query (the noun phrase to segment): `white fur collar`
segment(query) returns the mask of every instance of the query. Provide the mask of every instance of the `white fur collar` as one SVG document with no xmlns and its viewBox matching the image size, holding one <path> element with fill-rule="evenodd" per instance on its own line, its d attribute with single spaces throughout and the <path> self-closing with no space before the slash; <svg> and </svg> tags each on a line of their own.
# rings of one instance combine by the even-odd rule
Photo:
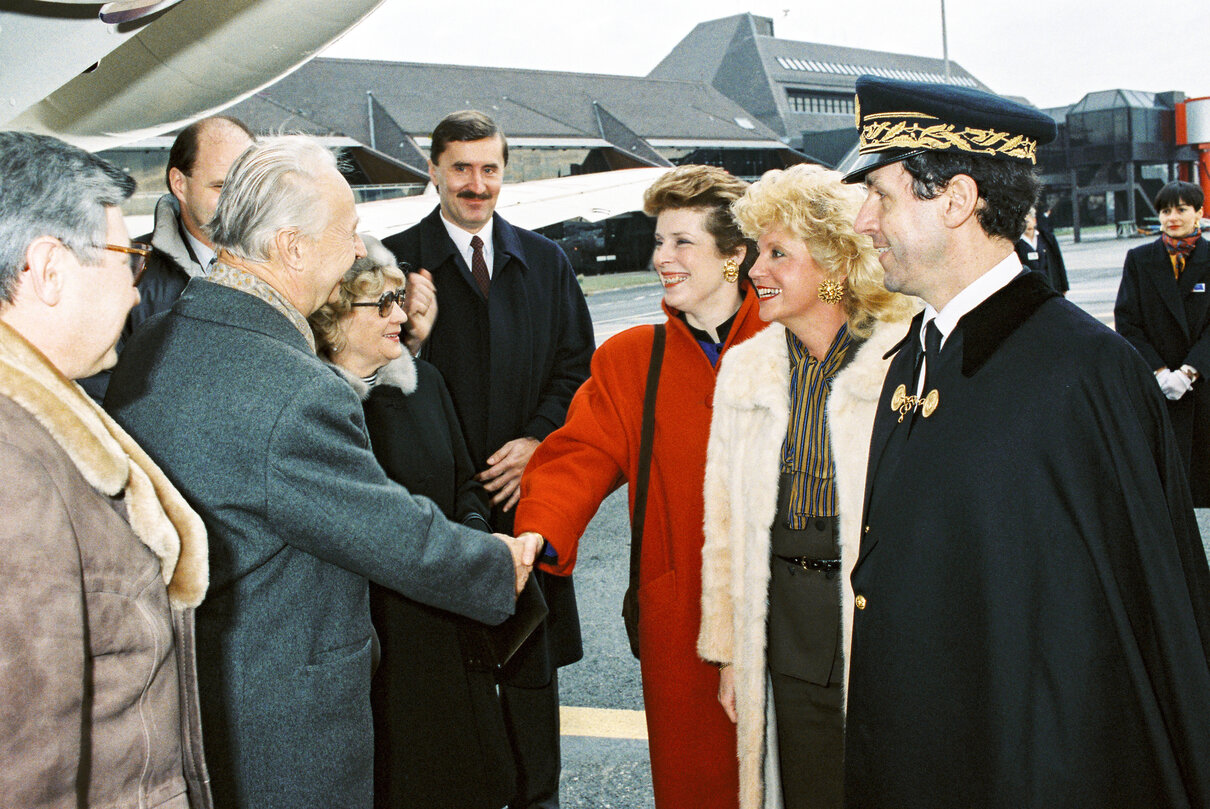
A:
<svg viewBox="0 0 1210 809">
<path fill-rule="evenodd" d="M 204 524 L 154 462 L 143 451 L 134 440 L 74 383 L 63 376 L 41 353 L 8 325 L 0 320 L 0 392 L 32 415 L 65 451 L 86 481 L 101 493 L 111 497 L 124 495 L 129 524 L 137 537 L 158 557 L 173 608 L 191 608 L 201 603 L 208 586 L 208 545 Z"/>
<path fill-rule="evenodd" d="M 362 401 L 368 398 L 373 388 L 384 385 L 399 388 L 405 395 L 413 393 L 417 385 L 417 369 L 411 353 L 405 348 L 401 356 L 379 369 L 376 380 L 373 385 L 367 384 L 364 379 L 329 361 L 329 365 L 348 381 Z"/>
<path fill-rule="evenodd" d="M 740 410 L 749 410 L 758 408 L 771 410 L 787 408 L 789 384 L 789 354 L 784 325 L 772 322 L 768 327 L 739 344 L 732 347 L 724 354 L 720 364 L 719 379 L 715 392 L 716 403 Z M 728 373 L 727 368 L 745 368 L 742 372 L 738 370 Z"/>
</svg>

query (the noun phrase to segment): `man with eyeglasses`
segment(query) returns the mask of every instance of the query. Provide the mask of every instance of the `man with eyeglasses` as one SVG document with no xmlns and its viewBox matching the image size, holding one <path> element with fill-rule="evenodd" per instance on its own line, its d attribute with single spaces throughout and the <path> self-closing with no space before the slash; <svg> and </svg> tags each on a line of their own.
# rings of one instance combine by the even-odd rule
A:
<svg viewBox="0 0 1210 809">
<path fill-rule="evenodd" d="M 375 645 L 369 607 L 369 580 L 420 602 L 495 625 L 507 618 L 532 565 L 540 539 L 487 534 L 448 522 L 432 501 L 411 494 L 387 478 L 370 448 L 361 401 L 348 383 L 317 357 L 308 317 L 331 298 L 341 277 L 364 252 L 352 193 L 330 152 L 311 137 L 264 138 L 234 162 L 210 226 L 219 260 L 205 278 L 193 278 L 171 309 L 141 327 L 128 342 L 110 384 L 105 405 L 163 467 L 207 521 L 215 557 L 209 598 L 198 616 L 199 683 L 206 752 L 217 806 L 254 809 L 369 809 L 372 802 L 373 734 L 369 688 Z"/>
<path fill-rule="evenodd" d="M 192 611 L 207 593 L 208 542 L 202 521 L 144 452 L 72 381 L 113 365 L 118 335 L 139 294 L 134 286 L 148 249 L 131 243 L 118 206 L 135 190 L 133 179 L 107 162 L 48 136 L 0 131 L 0 516 L 0 795 L 1 806 L 210 806 L 196 705 Z"/>
</svg>

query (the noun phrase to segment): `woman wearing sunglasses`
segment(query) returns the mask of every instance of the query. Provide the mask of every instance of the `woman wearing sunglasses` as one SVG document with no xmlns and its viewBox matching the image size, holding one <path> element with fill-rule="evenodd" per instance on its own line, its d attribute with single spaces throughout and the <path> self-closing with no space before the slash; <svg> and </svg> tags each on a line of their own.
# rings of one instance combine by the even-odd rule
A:
<svg viewBox="0 0 1210 809">
<path fill-rule="evenodd" d="M 514 771 L 492 672 L 472 661 L 479 624 L 415 602 L 371 583 L 371 614 L 381 645 L 381 658 L 372 685 L 375 738 L 375 807 L 499 809 L 513 792 Z M 405 278 L 392 255 L 378 240 L 363 235 L 368 256 L 357 260 L 340 281 L 337 296 L 309 318 L 322 356 L 340 370 L 362 399 L 373 451 L 389 477 L 413 493 L 431 498 L 449 518 L 489 532 L 490 499 L 474 478 L 474 470 L 446 387 L 436 368 L 411 356 L 402 343 L 408 318 L 404 310 Z"/>
</svg>

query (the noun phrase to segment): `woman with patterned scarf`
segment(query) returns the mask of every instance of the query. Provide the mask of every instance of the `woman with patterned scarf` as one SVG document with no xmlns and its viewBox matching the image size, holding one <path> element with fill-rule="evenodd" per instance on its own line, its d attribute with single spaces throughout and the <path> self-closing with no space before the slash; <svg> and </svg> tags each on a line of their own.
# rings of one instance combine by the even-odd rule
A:
<svg viewBox="0 0 1210 809">
<path fill-rule="evenodd" d="M 1170 418 L 1185 460 L 1195 507 L 1210 507 L 1210 391 L 1202 378 L 1210 369 L 1210 244 L 1200 234 L 1204 195 L 1196 184 L 1175 180 L 1162 187 L 1155 200 L 1161 223 L 1161 237 L 1156 241 L 1128 251 L 1115 309 L 1116 330 L 1133 344 L 1154 371 L 1159 386 L 1167 398 Z"/>
</svg>

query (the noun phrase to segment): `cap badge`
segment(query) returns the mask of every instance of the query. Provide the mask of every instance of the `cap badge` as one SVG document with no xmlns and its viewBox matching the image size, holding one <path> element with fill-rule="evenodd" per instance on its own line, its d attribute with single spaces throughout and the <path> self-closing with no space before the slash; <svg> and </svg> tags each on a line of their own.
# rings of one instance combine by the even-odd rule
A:
<svg viewBox="0 0 1210 809">
<path fill-rule="evenodd" d="M 859 122 L 860 134 L 860 153 L 880 152 L 890 149 L 924 149 L 936 151 L 958 150 L 976 154 L 997 155 L 1026 161 L 1036 165 L 1037 140 L 1026 136 L 985 128 L 964 127 L 942 122 L 933 116 L 912 112 L 873 113 Z"/>
</svg>

